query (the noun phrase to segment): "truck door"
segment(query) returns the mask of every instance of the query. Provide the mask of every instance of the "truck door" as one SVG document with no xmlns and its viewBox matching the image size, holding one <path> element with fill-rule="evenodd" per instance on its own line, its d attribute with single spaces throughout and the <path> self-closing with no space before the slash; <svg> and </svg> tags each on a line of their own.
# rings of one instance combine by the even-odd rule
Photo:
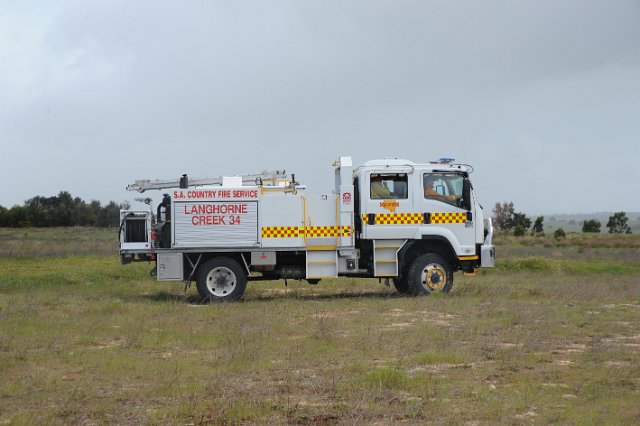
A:
<svg viewBox="0 0 640 426">
<path fill-rule="evenodd" d="M 414 204 L 412 174 L 410 170 L 392 172 L 386 171 L 372 171 L 366 174 L 360 186 L 361 214 L 363 233 L 363 238 L 372 239 L 404 239 L 413 238 L 417 232 L 417 228 L 422 221 L 422 216 L 414 210 Z"/>
<path fill-rule="evenodd" d="M 453 244 L 459 256 L 470 256 L 475 255 L 475 204 L 472 199 L 470 183 L 465 175 L 460 173 L 436 171 L 432 172 L 423 172 L 421 178 L 422 191 L 416 193 L 416 203 L 419 210 L 425 213 L 426 219 L 426 233 L 434 235 L 440 235 L 457 244 Z"/>
</svg>

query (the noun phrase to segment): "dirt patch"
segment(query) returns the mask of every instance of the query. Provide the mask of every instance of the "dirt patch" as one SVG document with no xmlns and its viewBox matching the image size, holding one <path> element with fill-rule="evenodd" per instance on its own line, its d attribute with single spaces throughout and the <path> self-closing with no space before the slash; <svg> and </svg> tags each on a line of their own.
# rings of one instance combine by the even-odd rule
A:
<svg viewBox="0 0 640 426">
<path fill-rule="evenodd" d="M 605 365 L 612 366 L 627 366 L 631 365 L 631 363 L 627 361 L 607 361 L 606 360 Z"/>
<path fill-rule="evenodd" d="M 411 317 L 408 321 L 413 322 L 420 320 L 423 322 L 439 326 L 452 326 L 454 321 L 458 320 L 458 315 L 449 314 L 423 310 L 416 312 L 408 312 L 402 309 L 395 308 L 382 315 L 386 317 L 397 318 L 402 318 Z M 408 322 L 406 321 L 402 323 Z"/>
<path fill-rule="evenodd" d="M 543 387 L 558 388 L 558 387 L 563 388 L 569 388 L 569 386 L 563 383 L 542 383 L 542 385 Z"/>
<path fill-rule="evenodd" d="M 276 296 L 286 295 L 293 292 L 293 290 L 286 288 L 262 288 L 261 290 L 260 288 L 260 293 L 257 297 L 268 295 L 278 295 Z"/>
<path fill-rule="evenodd" d="M 619 346 L 634 347 L 640 347 L 640 334 L 635 334 L 637 335 L 632 335 L 628 336 L 624 335 L 615 335 L 612 337 L 602 339 L 602 342 L 609 345 Z"/>
<path fill-rule="evenodd" d="M 125 340 L 121 339 L 116 339 L 103 344 L 99 344 L 93 345 L 87 348 L 87 349 L 92 350 L 99 350 L 117 347 L 122 346 Z"/>
<path fill-rule="evenodd" d="M 550 353 L 555 354 L 580 353 L 586 352 L 587 346 L 584 344 L 573 343 L 565 346 L 560 349 L 559 349 L 554 350 Z"/>
<path fill-rule="evenodd" d="M 312 318 L 330 319 L 337 318 L 354 315 L 358 315 L 362 312 L 358 310 L 351 310 L 349 311 L 331 311 L 319 312 L 308 315 Z"/>
<path fill-rule="evenodd" d="M 607 309 L 614 309 L 620 307 L 629 307 L 633 308 L 640 309 L 640 304 L 635 304 L 624 303 L 620 304 L 610 304 L 602 305 L 602 308 Z"/>
<path fill-rule="evenodd" d="M 431 324 L 435 324 L 441 326 L 452 326 L 454 322 L 458 320 L 458 315 L 442 313 L 433 312 L 425 311 L 421 311 L 417 314 L 421 314 L 423 321 Z"/>
<path fill-rule="evenodd" d="M 407 373 L 412 374 L 425 371 L 430 372 L 442 372 L 450 369 L 463 368 L 473 368 L 477 367 L 480 363 L 439 363 L 437 364 L 432 364 L 424 365 L 413 367 L 407 370 Z"/>
<path fill-rule="evenodd" d="M 524 420 L 528 418 L 532 418 L 537 417 L 538 414 L 532 409 L 523 414 L 515 415 L 514 417 L 520 420 Z"/>
<path fill-rule="evenodd" d="M 518 343 L 518 344 L 506 342 L 500 342 L 496 344 L 499 348 L 506 349 L 516 348 L 518 347 L 522 347 L 525 345 L 522 343 Z"/>
<path fill-rule="evenodd" d="M 383 327 L 384 330 L 399 329 L 406 328 L 410 327 L 414 325 L 414 322 L 403 322 L 401 323 L 393 323 Z"/>
</svg>

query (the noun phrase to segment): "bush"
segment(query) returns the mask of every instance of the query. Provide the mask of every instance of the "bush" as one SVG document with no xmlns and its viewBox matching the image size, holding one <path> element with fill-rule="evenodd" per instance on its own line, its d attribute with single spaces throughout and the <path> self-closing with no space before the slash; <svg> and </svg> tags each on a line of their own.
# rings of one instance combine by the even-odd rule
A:
<svg viewBox="0 0 640 426">
<path fill-rule="evenodd" d="M 566 234 L 563 228 L 557 228 L 554 233 L 554 237 L 556 240 L 560 240 L 561 239 L 566 238 Z"/>
<path fill-rule="evenodd" d="M 598 233 L 600 232 L 601 224 L 597 219 L 592 219 L 590 220 L 584 220 L 582 228 L 582 232 L 589 233 Z"/>
<path fill-rule="evenodd" d="M 493 223 L 496 228 L 500 230 L 510 231 L 514 225 L 513 220 L 514 210 L 514 206 L 513 202 L 503 202 L 503 204 L 497 202 L 493 210 Z"/>
<path fill-rule="evenodd" d="M 103 207 L 99 201 L 93 200 L 88 204 L 78 197 L 73 197 L 67 191 L 62 191 L 56 196 L 48 197 L 36 196 L 26 200 L 24 205 L 17 205 L 8 210 L 0 205 L 0 227 L 21 227 L 30 226 L 37 227 L 80 226 L 94 226 L 105 227 L 118 226 L 120 221 L 119 216 L 121 208 L 128 209 L 130 204 L 126 201 L 120 204 L 111 201 Z"/>
<path fill-rule="evenodd" d="M 532 223 L 531 218 L 527 217 L 525 213 L 514 213 L 513 218 L 514 227 L 517 227 L 519 224 L 525 231 L 530 228 Z"/>
<path fill-rule="evenodd" d="M 631 232 L 630 228 L 627 223 L 628 219 L 625 212 L 621 211 L 614 214 L 614 215 L 610 216 L 607 225 L 609 229 L 609 233 L 625 233 L 630 234 Z"/>
<path fill-rule="evenodd" d="M 519 237 L 525 236 L 526 230 L 521 224 L 519 224 L 515 226 L 514 231 L 514 236 Z"/>
<path fill-rule="evenodd" d="M 535 220 L 532 230 L 532 234 L 544 234 L 544 225 L 543 227 L 544 216 L 538 216 Z"/>
</svg>

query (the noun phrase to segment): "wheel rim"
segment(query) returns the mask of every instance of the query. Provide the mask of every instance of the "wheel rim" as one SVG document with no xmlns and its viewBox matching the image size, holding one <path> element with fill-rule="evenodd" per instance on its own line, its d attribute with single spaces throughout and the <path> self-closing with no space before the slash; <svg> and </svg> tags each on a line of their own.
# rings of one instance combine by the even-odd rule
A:
<svg viewBox="0 0 640 426">
<path fill-rule="evenodd" d="M 206 284 L 209 291 L 213 296 L 220 297 L 228 296 L 236 288 L 237 282 L 236 275 L 230 268 L 220 266 L 213 269 L 209 272 L 206 278 Z"/>
<path fill-rule="evenodd" d="M 440 290 L 446 285 L 447 279 L 447 275 L 445 269 L 441 265 L 432 263 L 427 265 L 423 270 L 421 276 L 421 280 L 422 284 L 427 290 L 431 291 Z"/>
</svg>

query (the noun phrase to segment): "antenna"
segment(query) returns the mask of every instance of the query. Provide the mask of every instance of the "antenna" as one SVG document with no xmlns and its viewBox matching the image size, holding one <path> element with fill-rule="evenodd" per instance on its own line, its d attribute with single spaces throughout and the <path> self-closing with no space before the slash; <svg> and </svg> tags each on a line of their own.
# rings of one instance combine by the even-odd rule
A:
<svg viewBox="0 0 640 426">
<path fill-rule="evenodd" d="M 465 149 L 464 151 L 464 146 L 461 146 L 462 153 L 464 158 L 465 163 L 467 163 L 468 165 L 469 162 L 466 156 Z"/>
</svg>

